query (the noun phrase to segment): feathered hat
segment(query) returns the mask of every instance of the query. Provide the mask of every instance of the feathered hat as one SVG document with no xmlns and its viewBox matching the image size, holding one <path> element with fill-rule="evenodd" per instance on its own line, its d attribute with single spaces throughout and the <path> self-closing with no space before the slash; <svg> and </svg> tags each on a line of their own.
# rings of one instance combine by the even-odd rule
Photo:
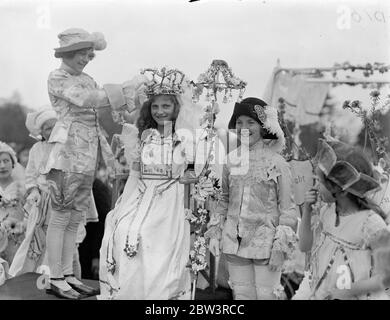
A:
<svg viewBox="0 0 390 320">
<path fill-rule="evenodd" d="M 250 117 L 258 122 L 262 127 L 266 131 L 261 138 L 266 139 L 274 140 L 268 145 L 271 147 L 277 152 L 281 152 L 285 146 L 285 139 L 283 131 L 279 125 L 278 116 L 277 110 L 271 106 L 267 105 L 267 103 L 260 99 L 252 97 L 249 97 L 244 99 L 240 102 L 235 103 L 235 105 L 232 116 L 229 122 L 228 127 L 230 129 L 236 129 L 236 122 L 239 117 L 243 115 Z"/>
<path fill-rule="evenodd" d="M 99 32 L 95 32 L 91 33 L 91 34 L 84 30 L 79 28 L 70 28 L 58 34 L 59 41 L 60 47 L 54 49 L 55 51 L 55 57 L 58 58 L 60 57 L 60 53 L 74 51 L 92 47 L 95 50 L 103 50 L 106 48 L 107 44 L 103 34 Z"/>
</svg>

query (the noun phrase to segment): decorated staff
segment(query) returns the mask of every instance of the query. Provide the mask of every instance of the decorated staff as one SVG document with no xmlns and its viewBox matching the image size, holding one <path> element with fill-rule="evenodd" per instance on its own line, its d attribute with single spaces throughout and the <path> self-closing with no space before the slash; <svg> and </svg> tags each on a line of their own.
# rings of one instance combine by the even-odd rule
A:
<svg viewBox="0 0 390 320">
<path fill-rule="evenodd" d="M 343 108 L 351 111 L 357 115 L 362 121 L 365 126 L 366 135 L 368 135 L 372 150 L 372 155 L 374 159 L 374 163 L 376 166 L 381 158 L 385 161 L 385 170 L 390 172 L 390 158 L 386 152 L 386 148 L 389 142 L 387 137 L 380 137 L 377 132 L 380 127 L 378 117 L 383 110 L 388 106 L 386 105 L 379 106 L 380 96 L 380 92 L 377 90 L 375 90 L 370 93 L 370 97 L 372 101 L 371 109 L 368 111 L 363 109 L 360 101 L 356 100 L 351 102 L 346 100 L 344 103 Z"/>
<path fill-rule="evenodd" d="M 226 103 L 232 100 L 234 91 L 239 91 L 238 100 L 241 100 L 247 83 L 234 76 L 233 72 L 225 61 L 221 60 L 214 60 L 208 70 L 200 75 L 196 83 L 192 82 L 194 87 L 193 94 L 193 101 L 198 102 L 200 97 L 205 93 L 205 100 L 210 103 L 204 108 L 204 115 L 201 123 L 203 130 L 198 139 L 196 154 L 195 172 L 198 177 L 199 182 L 195 184 L 191 194 L 195 200 L 195 207 L 194 211 L 188 208 L 190 222 L 193 224 L 195 236 L 194 247 L 190 254 L 191 265 L 194 276 L 192 290 L 192 299 L 195 299 L 195 293 L 198 273 L 206 269 L 207 265 L 206 260 L 206 240 L 204 236 L 209 215 L 212 204 L 209 200 L 214 200 L 218 202 L 221 190 L 220 179 L 222 174 L 222 170 L 220 165 L 225 156 L 225 150 L 223 144 L 218 136 L 217 130 L 214 125 L 217 113 L 219 113 L 218 96 L 223 94 L 222 103 Z M 211 181 L 214 190 L 211 195 L 205 192 L 203 185 L 206 181 Z M 210 280 L 213 291 L 214 289 L 214 270 L 210 270 Z M 210 257 L 210 265 L 214 262 L 213 257 Z"/>
<path fill-rule="evenodd" d="M 384 211 L 386 215 L 386 222 L 389 223 L 390 215 L 390 188 L 389 184 L 390 168 L 390 159 L 387 151 L 386 150 L 389 142 L 387 137 L 378 135 L 381 130 L 381 128 L 379 121 L 379 115 L 389 107 L 389 99 L 382 105 L 380 105 L 380 93 L 378 90 L 374 90 L 369 94 L 372 102 L 371 108 L 368 110 L 363 109 L 360 101 L 345 101 L 343 107 L 344 109 L 348 109 L 359 117 L 362 121 L 365 127 L 365 141 L 364 148 L 366 147 L 367 137 L 370 143 L 374 163 L 381 187 L 381 189 L 372 195 L 372 200 L 376 202 Z"/>
</svg>

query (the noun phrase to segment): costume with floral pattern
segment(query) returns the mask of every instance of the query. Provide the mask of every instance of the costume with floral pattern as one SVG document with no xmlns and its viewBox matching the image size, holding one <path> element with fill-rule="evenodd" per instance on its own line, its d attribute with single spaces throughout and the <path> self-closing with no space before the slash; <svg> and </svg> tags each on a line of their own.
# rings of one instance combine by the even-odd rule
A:
<svg viewBox="0 0 390 320">
<path fill-rule="evenodd" d="M 374 244 L 383 232 L 389 232 L 386 228 L 386 224 L 380 216 L 372 211 L 368 210 L 359 211 L 348 215 L 339 217 L 340 222 L 337 227 L 335 223 L 336 219 L 335 204 L 326 204 L 321 210 L 318 223 L 315 224 L 316 232 L 315 241 L 311 252 L 310 267 L 309 271 L 306 276 L 305 284 L 297 291 L 295 299 L 325 299 L 336 286 L 340 273 L 337 269 L 341 266 L 347 266 L 349 279 L 353 282 L 367 279 L 375 275 L 374 260 Z M 377 292 L 355 297 L 355 299 L 387 299 L 389 298 L 384 290 Z"/>
<path fill-rule="evenodd" d="M 97 166 L 96 162 L 99 154 L 107 167 L 114 166 L 114 159 L 109 145 L 98 122 L 97 101 L 91 101 L 90 96 L 99 88 L 93 78 L 84 73 L 77 75 L 72 75 L 65 70 L 61 69 L 57 69 L 50 73 L 48 81 L 48 85 L 49 95 L 52 105 L 58 116 L 58 120 L 51 134 L 49 142 L 54 144 L 53 149 L 50 151 L 44 174 L 48 172 L 52 169 L 57 169 L 65 172 L 80 173 L 87 175 L 94 175 Z"/>
<path fill-rule="evenodd" d="M 4 189 L 0 188 L 0 257 L 6 261 L 11 265 L 15 254 L 24 238 L 25 226 L 23 222 L 24 216 L 23 205 L 24 187 L 20 181 L 14 181 Z"/>
<path fill-rule="evenodd" d="M 209 229 L 206 234 L 207 237 L 221 239 L 224 253 L 237 255 L 241 257 L 255 259 L 269 259 L 273 248 L 291 255 L 296 241 L 294 232 L 292 228 L 296 228 L 297 214 L 292 191 L 292 180 L 289 166 L 282 156 L 269 149 L 262 140 L 249 148 L 249 160 L 248 165 L 243 165 L 244 159 L 240 163 L 239 155 L 241 147 L 228 154 L 228 162 L 223 169 L 222 188 L 222 198 L 216 210 L 212 213 L 209 225 Z M 241 238 L 240 244 L 237 237 Z"/>
</svg>

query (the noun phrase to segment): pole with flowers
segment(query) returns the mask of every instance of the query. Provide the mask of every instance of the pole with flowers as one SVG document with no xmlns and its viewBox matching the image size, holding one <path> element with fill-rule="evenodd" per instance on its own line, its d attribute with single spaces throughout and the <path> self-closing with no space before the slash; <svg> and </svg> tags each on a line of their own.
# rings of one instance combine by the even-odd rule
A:
<svg viewBox="0 0 390 320">
<path fill-rule="evenodd" d="M 213 60 L 209 68 L 199 76 L 197 82 L 192 82 L 193 88 L 193 100 L 195 103 L 199 101 L 202 95 L 208 103 L 204 109 L 204 115 L 201 121 L 201 125 L 204 131 L 204 136 L 206 156 L 204 165 L 199 175 L 199 179 L 192 191 L 192 196 L 195 201 L 194 210 L 187 209 L 189 220 L 193 227 L 195 237 L 194 246 L 190 253 L 191 269 L 194 275 L 192 289 L 192 299 L 195 300 L 196 285 L 199 273 L 207 268 L 206 255 L 206 240 L 204 235 L 209 217 L 210 209 L 210 200 L 218 204 L 221 194 L 221 186 L 213 165 L 216 161 L 216 147 L 217 131 L 214 125 L 217 113 L 219 112 L 218 97 L 223 95 L 222 102 L 225 104 L 232 101 L 234 91 L 238 91 L 238 100 L 241 100 L 245 91 L 246 83 L 239 78 L 235 77 L 231 69 L 224 60 Z M 211 181 L 213 188 L 213 193 L 206 192 L 203 186 L 206 181 Z M 210 284 L 214 293 L 214 274 L 210 267 Z"/>
<path fill-rule="evenodd" d="M 390 172 L 390 158 L 386 151 L 389 142 L 387 137 L 382 137 L 378 134 L 381 130 L 379 119 L 380 114 L 388 110 L 390 106 L 390 95 L 383 105 L 380 105 L 380 94 L 379 90 L 374 90 L 370 92 L 371 103 L 371 107 L 368 111 L 364 109 L 360 101 L 356 100 L 351 102 L 347 100 L 343 103 L 343 108 L 351 111 L 359 117 L 365 127 L 365 138 L 364 149 L 366 148 L 367 142 L 367 136 L 371 146 L 375 166 L 382 158 L 385 171 Z"/>
</svg>

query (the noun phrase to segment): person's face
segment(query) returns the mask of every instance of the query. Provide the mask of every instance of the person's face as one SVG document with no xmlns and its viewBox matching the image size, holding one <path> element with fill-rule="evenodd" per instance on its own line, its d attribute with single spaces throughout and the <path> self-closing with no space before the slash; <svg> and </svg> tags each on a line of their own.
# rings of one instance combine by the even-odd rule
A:
<svg viewBox="0 0 390 320">
<path fill-rule="evenodd" d="M 71 68 L 78 73 L 81 73 L 85 67 L 94 57 L 95 56 L 93 48 L 87 48 L 77 52 L 72 58 L 63 57 L 63 62 Z"/>
<path fill-rule="evenodd" d="M 46 121 L 45 121 L 42 126 L 41 129 L 41 133 L 42 137 L 46 140 L 48 140 L 53 129 L 57 121 L 56 119 L 50 119 Z"/>
<path fill-rule="evenodd" d="M 174 103 L 170 97 L 168 96 L 160 95 L 162 96 L 157 96 L 154 100 L 151 105 L 151 114 L 153 119 L 157 122 L 158 126 L 164 126 L 164 124 L 173 120 L 174 113 L 175 111 L 175 107 Z"/>
<path fill-rule="evenodd" d="M 320 184 L 319 185 L 319 193 L 321 197 L 321 198 L 324 202 L 329 203 L 335 202 L 335 198 L 332 196 L 332 192 L 331 191 L 327 189 L 326 185 L 328 185 L 328 183 L 326 182 L 324 173 L 317 167 L 315 171 L 316 174 L 319 179 Z"/>
<path fill-rule="evenodd" d="M 11 176 L 13 167 L 11 158 L 10 154 L 6 152 L 2 152 L 1 154 L 0 152 L 0 179 L 7 179 Z"/>
<path fill-rule="evenodd" d="M 238 117 L 236 121 L 236 127 L 239 138 L 241 134 L 245 135 L 246 131 L 249 136 L 249 146 L 253 145 L 261 139 L 261 126 L 257 121 L 250 117 L 243 115 L 239 117 Z M 241 131 L 245 129 L 247 130 L 243 131 Z"/>
</svg>

